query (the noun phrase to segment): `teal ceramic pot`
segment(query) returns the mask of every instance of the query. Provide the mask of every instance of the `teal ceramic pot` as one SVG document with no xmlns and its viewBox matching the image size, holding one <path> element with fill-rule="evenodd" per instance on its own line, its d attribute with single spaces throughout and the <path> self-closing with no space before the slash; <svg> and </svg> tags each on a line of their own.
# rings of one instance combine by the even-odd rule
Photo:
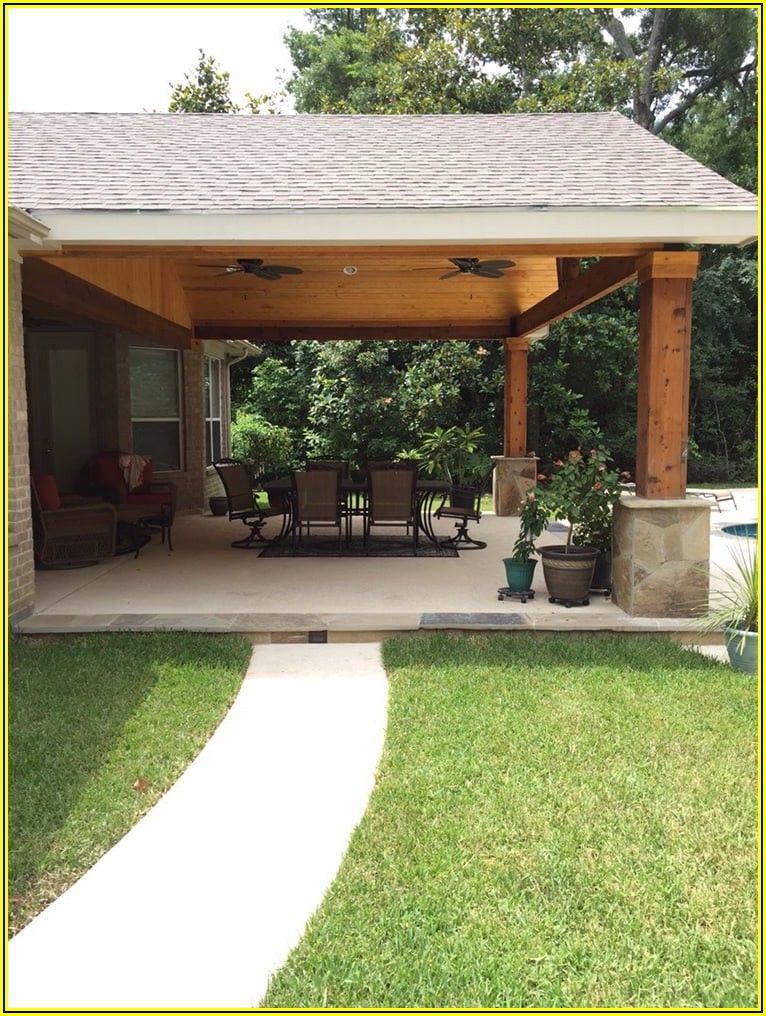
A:
<svg viewBox="0 0 766 1016">
<path fill-rule="evenodd" d="M 526 591 L 531 589 L 535 569 L 537 562 L 536 558 L 526 561 L 513 557 L 503 559 L 506 573 L 507 587 L 514 592 L 519 592 Z"/>
<path fill-rule="evenodd" d="M 758 632 L 743 632 L 728 627 L 725 632 L 727 650 L 732 667 L 741 672 L 751 674 L 757 674 L 758 648 Z M 744 644 L 742 639 L 744 633 Z"/>
</svg>

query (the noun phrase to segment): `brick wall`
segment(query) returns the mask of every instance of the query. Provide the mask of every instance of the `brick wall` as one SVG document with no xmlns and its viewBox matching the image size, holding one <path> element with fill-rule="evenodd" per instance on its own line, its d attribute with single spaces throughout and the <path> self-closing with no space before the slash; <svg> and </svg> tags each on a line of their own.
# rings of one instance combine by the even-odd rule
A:
<svg viewBox="0 0 766 1016">
<path fill-rule="evenodd" d="M 28 422 L 21 289 L 21 264 L 12 260 L 9 264 L 8 399 L 8 461 L 7 519 L 9 548 L 8 567 L 8 610 L 10 623 L 14 623 L 31 613 L 34 605 L 34 563 L 30 495 Z"/>
</svg>

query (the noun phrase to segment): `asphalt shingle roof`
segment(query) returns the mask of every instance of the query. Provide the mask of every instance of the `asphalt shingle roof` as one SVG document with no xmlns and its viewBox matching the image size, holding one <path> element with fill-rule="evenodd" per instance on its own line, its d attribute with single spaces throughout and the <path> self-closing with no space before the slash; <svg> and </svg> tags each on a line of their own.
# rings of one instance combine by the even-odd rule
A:
<svg viewBox="0 0 766 1016">
<path fill-rule="evenodd" d="M 9 202 L 24 209 L 220 211 L 266 210 L 524 207 L 671 206 L 755 208 L 756 198 L 616 113 L 410 116 L 163 114 L 15 113 L 9 119 Z"/>
</svg>

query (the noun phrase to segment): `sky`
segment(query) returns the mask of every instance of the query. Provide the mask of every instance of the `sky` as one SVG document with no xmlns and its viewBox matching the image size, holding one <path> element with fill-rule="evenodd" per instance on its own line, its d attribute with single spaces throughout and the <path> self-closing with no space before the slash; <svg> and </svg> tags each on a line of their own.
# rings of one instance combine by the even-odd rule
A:
<svg viewBox="0 0 766 1016">
<path fill-rule="evenodd" d="M 281 39 L 288 26 L 306 27 L 304 8 L 186 7 L 179 5 L 162 8 L 7 7 L 8 75 L 8 108 L 13 111 L 107 111 L 126 112 L 167 110 L 172 87 L 196 66 L 199 48 L 216 58 L 221 68 L 230 73 L 233 99 L 243 106 L 245 91 L 258 95 L 274 91 L 280 74 L 289 76 L 291 61 Z"/>
</svg>

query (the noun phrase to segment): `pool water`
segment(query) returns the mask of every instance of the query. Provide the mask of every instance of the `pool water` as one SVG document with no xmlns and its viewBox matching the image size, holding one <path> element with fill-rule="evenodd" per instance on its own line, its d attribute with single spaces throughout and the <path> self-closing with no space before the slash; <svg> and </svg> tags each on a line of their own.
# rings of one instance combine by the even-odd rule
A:
<svg viewBox="0 0 766 1016">
<path fill-rule="evenodd" d="M 733 536 L 757 539 L 757 522 L 751 523 L 733 524 L 722 527 L 722 532 Z"/>
</svg>

